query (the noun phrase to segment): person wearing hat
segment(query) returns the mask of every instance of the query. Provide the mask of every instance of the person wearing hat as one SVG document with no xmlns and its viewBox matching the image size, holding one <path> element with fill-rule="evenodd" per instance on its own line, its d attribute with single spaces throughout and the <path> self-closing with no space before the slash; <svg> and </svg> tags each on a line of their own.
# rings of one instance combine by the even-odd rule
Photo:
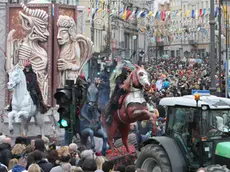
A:
<svg viewBox="0 0 230 172">
<path fill-rule="evenodd" d="M 117 77 L 115 81 L 116 85 L 115 88 L 111 97 L 111 104 L 106 116 L 107 116 L 106 121 L 107 124 L 111 124 L 112 122 L 112 115 L 111 111 L 114 111 L 121 108 L 121 104 L 119 104 L 119 100 L 121 96 L 126 94 L 126 91 L 122 89 L 122 84 L 123 86 L 124 82 L 127 78 L 131 72 L 132 71 L 128 66 L 124 66 L 122 69 L 122 70 L 121 74 Z"/>
<path fill-rule="evenodd" d="M 25 64 L 23 72 L 24 72 L 26 79 L 27 85 L 27 89 L 30 94 L 31 97 L 34 104 L 36 105 L 37 109 L 38 111 L 40 107 L 39 104 L 40 106 L 39 100 L 42 100 L 42 96 L 39 86 L 38 86 L 36 73 L 33 71 L 31 63 L 28 60 Z M 10 101 L 10 104 L 7 110 L 8 111 L 12 111 L 12 105 Z"/>
<path fill-rule="evenodd" d="M 43 100 L 40 88 L 39 87 L 37 80 L 37 76 L 35 72 L 34 72 L 32 68 L 32 64 L 28 61 L 27 61 L 24 67 L 24 68 L 23 72 L 25 73 L 27 85 L 27 89 L 30 94 L 31 97 L 33 101 L 34 105 L 36 105 L 38 112 L 40 109 L 40 102 Z"/>
</svg>

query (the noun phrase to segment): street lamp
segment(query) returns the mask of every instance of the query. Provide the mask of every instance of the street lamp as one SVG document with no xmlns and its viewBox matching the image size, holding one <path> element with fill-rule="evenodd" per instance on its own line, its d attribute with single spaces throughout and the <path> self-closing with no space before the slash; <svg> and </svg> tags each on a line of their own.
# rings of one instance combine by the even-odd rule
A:
<svg viewBox="0 0 230 172">
<path fill-rule="evenodd" d="M 214 6 L 214 0 L 210 0 L 210 22 L 209 20 L 210 28 L 210 58 L 209 63 L 211 70 L 210 69 L 211 80 L 211 84 L 210 91 L 213 95 L 215 93 L 216 89 L 216 85 L 215 78 L 216 70 L 215 53 L 215 25 L 216 21 L 215 23 Z"/>
<path fill-rule="evenodd" d="M 219 42 L 218 40 L 219 44 L 218 42 L 219 48 L 218 48 L 219 50 L 219 54 L 218 52 L 219 56 L 218 54 L 219 58 L 219 89 L 220 95 L 218 96 L 221 96 L 222 92 L 222 80 L 221 76 L 222 70 L 221 65 L 222 61 L 221 56 L 221 10 L 222 0 L 219 0 L 219 8 L 218 12 L 219 12 L 218 16 L 219 30 L 218 38 Z"/>
</svg>

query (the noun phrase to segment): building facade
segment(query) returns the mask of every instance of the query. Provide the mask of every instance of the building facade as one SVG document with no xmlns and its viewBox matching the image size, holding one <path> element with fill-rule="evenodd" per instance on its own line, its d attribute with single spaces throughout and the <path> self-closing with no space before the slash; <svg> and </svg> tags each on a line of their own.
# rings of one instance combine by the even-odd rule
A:
<svg viewBox="0 0 230 172">
<path fill-rule="evenodd" d="M 210 35 L 209 17 L 210 9 L 210 0 L 170 0 L 168 5 L 170 5 L 170 16 L 165 23 L 166 27 L 170 34 L 162 35 L 164 37 L 163 42 L 164 47 L 162 52 L 161 48 L 161 55 L 166 54 L 172 57 L 179 57 L 177 56 L 184 57 L 182 56 L 196 58 L 203 57 L 207 56 L 209 51 Z M 164 4 L 163 7 L 168 4 Z M 168 39 L 164 38 L 167 37 Z M 157 22 L 156 25 L 157 27 Z"/>
</svg>

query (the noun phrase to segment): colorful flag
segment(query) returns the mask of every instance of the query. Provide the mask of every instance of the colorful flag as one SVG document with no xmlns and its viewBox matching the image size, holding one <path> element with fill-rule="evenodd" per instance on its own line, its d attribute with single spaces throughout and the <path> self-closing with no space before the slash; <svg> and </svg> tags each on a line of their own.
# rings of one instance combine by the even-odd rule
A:
<svg viewBox="0 0 230 172">
<path fill-rule="evenodd" d="M 132 13 L 132 12 L 129 8 L 127 12 L 126 20 L 128 20 Z"/>
<path fill-rule="evenodd" d="M 219 12 L 219 8 L 217 7 L 216 6 L 215 13 L 215 17 L 217 17 Z"/>
<path fill-rule="evenodd" d="M 204 8 L 203 11 L 202 15 L 203 17 L 206 13 L 206 8 Z"/>
<path fill-rule="evenodd" d="M 194 20 L 195 16 L 195 10 L 192 10 L 192 15 L 191 16 Z"/>
<path fill-rule="evenodd" d="M 122 18 L 125 19 L 126 19 L 127 15 L 127 9 L 126 9 L 123 14 Z"/>
<path fill-rule="evenodd" d="M 198 19 L 199 15 L 198 14 L 198 10 L 196 8 L 195 15 L 195 19 Z"/>
<path fill-rule="evenodd" d="M 142 13 L 145 11 L 139 11 L 138 15 L 137 13 L 137 18 L 140 18 Z"/>
<path fill-rule="evenodd" d="M 202 8 L 201 10 L 200 8 L 199 14 L 200 18 L 202 16 L 203 12 Z"/>
<path fill-rule="evenodd" d="M 186 17 L 188 17 L 190 13 L 190 9 L 189 11 L 188 9 L 184 15 Z"/>
<path fill-rule="evenodd" d="M 177 14 L 177 16 L 181 15 L 182 11 L 181 9 Z"/>
<path fill-rule="evenodd" d="M 153 13 L 151 10 L 148 14 L 148 17 L 150 17 Z"/>
</svg>

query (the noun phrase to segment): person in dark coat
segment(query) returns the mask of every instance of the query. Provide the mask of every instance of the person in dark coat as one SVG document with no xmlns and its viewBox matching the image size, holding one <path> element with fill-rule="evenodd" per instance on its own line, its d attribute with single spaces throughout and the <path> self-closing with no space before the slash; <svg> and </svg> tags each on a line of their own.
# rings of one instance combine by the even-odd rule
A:
<svg viewBox="0 0 230 172">
<path fill-rule="evenodd" d="M 110 74 L 110 67 L 108 66 L 106 66 L 104 70 L 101 72 L 100 79 L 100 83 L 98 85 L 99 96 L 98 97 L 98 103 L 100 111 L 102 111 L 107 103 L 108 103 L 109 99 L 110 89 L 110 80 L 109 82 Z"/>
<path fill-rule="evenodd" d="M 127 68 L 129 67 L 124 66 L 122 69 L 122 73 L 117 77 L 115 81 L 116 83 L 116 84 L 115 88 L 111 97 L 111 104 L 108 110 L 107 109 L 106 118 L 107 116 L 106 121 L 107 124 L 111 124 L 112 122 L 112 112 L 110 111 L 114 111 L 121 108 L 121 104 L 119 104 L 119 100 L 121 96 L 126 94 L 126 91 L 122 89 L 122 84 L 123 86 L 124 82 L 127 78 L 131 72 L 131 69 Z"/>
<path fill-rule="evenodd" d="M 43 159 L 41 151 L 36 150 L 36 151 L 33 152 L 32 155 L 33 153 L 34 162 L 39 165 L 40 168 L 45 172 L 50 172 L 53 167 L 53 164 L 48 162 L 47 160 Z"/>
<path fill-rule="evenodd" d="M 2 144 L 0 144 L 0 163 L 5 164 L 3 165 L 8 166 L 8 164 L 10 160 L 12 157 L 11 149 L 11 145 L 6 141 L 6 138 L 4 139 Z"/>
<path fill-rule="evenodd" d="M 23 71 L 24 72 L 26 77 L 27 87 L 28 92 L 29 92 L 34 104 L 36 105 L 38 111 L 39 109 L 40 111 L 40 101 L 42 101 L 42 96 L 37 80 L 37 76 L 35 72 L 33 71 L 31 63 L 27 62 Z"/>
</svg>

